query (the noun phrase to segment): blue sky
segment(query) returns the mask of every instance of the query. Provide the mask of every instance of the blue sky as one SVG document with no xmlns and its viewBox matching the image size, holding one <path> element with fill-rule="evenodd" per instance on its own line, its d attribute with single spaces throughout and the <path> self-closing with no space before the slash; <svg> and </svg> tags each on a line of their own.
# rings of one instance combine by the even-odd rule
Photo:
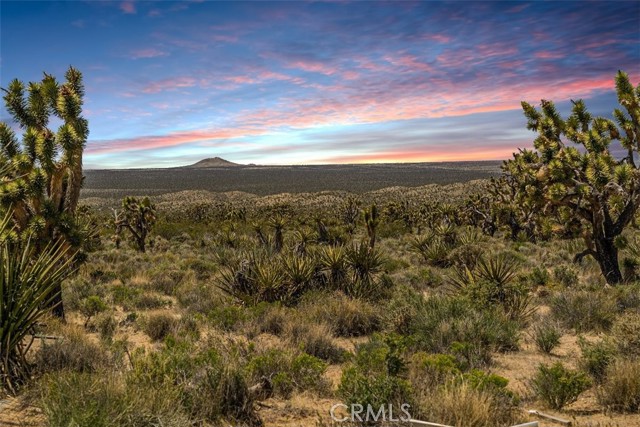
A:
<svg viewBox="0 0 640 427">
<path fill-rule="evenodd" d="M 618 69 L 626 70 L 637 85 L 640 78 L 640 2 L 269 2 L 69 1 L 65 2 L 1 1 L 0 86 L 5 87 L 11 79 L 38 80 L 44 71 L 62 77 L 69 64 L 79 68 L 85 76 L 86 90 L 85 112 L 91 131 L 85 154 L 85 165 L 90 168 L 158 167 L 184 165 L 214 155 L 239 163 L 284 164 L 394 162 L 497 159 L 507 158 L 517 147 L 530 146 L 534 136 L 525 130 L 519 102 L 553 99 L 567 110 L 569 99 L 585 98 L 593 113 L 609 116 L 615 105 L 613 78 Z M 5 110 L 0 110 L 2 120 L 10 120 Z"/>
</svg>

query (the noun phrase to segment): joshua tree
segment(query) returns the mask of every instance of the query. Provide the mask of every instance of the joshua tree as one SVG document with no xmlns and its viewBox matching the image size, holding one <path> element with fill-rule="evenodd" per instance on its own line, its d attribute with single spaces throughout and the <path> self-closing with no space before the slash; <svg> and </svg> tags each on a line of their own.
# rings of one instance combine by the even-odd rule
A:
<svg viewBox="0 0 640 427">
<path fill-rule="evenodd" d="M 280 252 L 282 250 L 284 243 L 283 232 L 286 222 L 285 218 L 281 215 L 273 215 L 269 220 L 268 225 L 273 228 L 274 232 L 274 237 L 273 242 L 274 246 L 273 248 L 276 253 Z"/>
<path fill-rule="evenodd" d="M 580 232 L 585 239 L 586 249 L 576 256 L 576 261 L 589 254 L 596 259 L 604 276 L 609 284 L 616 284 L 623 280 L 618 261 L 618 250 L 615 240 L 632 220 L 640 204 L 640 170 L 636 163 L 640 148 L 640 85 L 634 88 L 626 73 L 619 71 L 615 79 L 617 97 L 621 108 L 613 110 L 614 121 L 589 114 L 583 101 L 573 101 L 572 115 L 566 120 L 562 119 L 551 101 L 542 100 L 540 112 L 526 102 L 522 103 L 529 129 L 537 132 L 538 136 L 534 142 L 535 151 L 522 150 L 503 166 L 506 175 L 517 182 L 517 190 L 538 209 L 540 214 L 562 218 L 577 217 L 581 222 L 570 221 L 570 226 Z M 610 147 L 613 140 L 618 142 L 627 154 L 621 159 L 615 158 Z M 558 223 L 557 227 L 566 228 L 566 224 Z"/>
<path fill-rule="evenodd" d="M 122 203 L 123 209 L 122 217 L 119 212 L 114 211 L 114 221 L 116 229 L 116 245 L 119 246 L 120 234 L 123 229 L 128 229 L 139 250 L 144 253 L 146 250 L 146 242 L 148 235 L 156 221 L 156 211 L 155 206 L 147 196 L 140 201 L 134 197 L 129 196 L 124 198 Z"/>
<path fill-rule="evenodd" d="M 82 169 L 82 155 L 89 131 L 87 120 L 82 117 L 82 109 L 84 90 L 81 73 L 71 66 L 65 74 L 66 82 L 61 84 L 52 76 L 45 73 L 41 82 L 30 82 L 27 86 L 15 78 L 4 91 L 5 104 L 14 121 L 24 131 L 21 144 L 11 128 L 7 123 L 0 123 L 0 167 L 2 174 L 0 181 L 0 210 L 8 212 L 17 235 L 33 237 L 36 249 L 43 247 L 49 242 L 60 240 L 65 247 L 71 249 L 67 254 L 74 254 L 83 242 L 83 230 L 76 222 L 76 211 L 83 178 Z M 53 302 L 54 313 L 61 317 L 65 316 L 59 287 L 54 290 L 56 297 Z M 52 117 L 62 122 L 55 133 L 48 126 Z"/>
<path fill-rule="evenodd" d="M 355 231 L 360 213 L 359 205 L 359 201 L 353 197 L 349 197 L 345 202 L 341 213 L 341 217 L 347 229 L 347 232 L 351 235 L 353 235 Z"/>
<path fill-rule="evenodd" d="M 373 249 L 375 247 L 376 239 L 376 231 L 379 224 L 378 211 L 375 204 L 368 209 L 363 211 L 364 220 L 368 235 L 369 239 L 369 248 Z"/>
</svg>

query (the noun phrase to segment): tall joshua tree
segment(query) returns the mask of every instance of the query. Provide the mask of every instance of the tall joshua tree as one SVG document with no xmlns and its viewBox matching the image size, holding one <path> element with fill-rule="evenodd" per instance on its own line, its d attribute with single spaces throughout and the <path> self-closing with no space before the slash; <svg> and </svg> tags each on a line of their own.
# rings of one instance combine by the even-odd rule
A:
<svg viewBox="0 0 640 427">
<path fill-rule="evenodd" d="M 563 218 L 579 219 L 579 231 L 584 238 L 586 246 L 584 251 L 576 255 L 577 260 L 589 255 L 596 259 L 604 276 L 609 284 L 620 283 L 622 279 L 615 240 L 632 220 L 640 205 L 640 166 L 637 161 L 640 150 L 640 85 L 634 88 L 626 73 L 619 71 L 615 78 L 617 96 L 620 107 L 613 112 L 614 121 L 600 117 L 593 117 L 587 110 L 583 100 L 573 101 L 572 115 L 566 120 L 562 119 L 552 102 L 543 100 L 540 111 L 525 102 L 521 103 L 528 121 L 527 128 L 539 133 L 534 142 L 535 151 L 522 150 L 504 165 L 504 172 L 518 181 L 518 191 L 532 201 L 532 205 L 538 206 L 542 215 Z M 615 158 L 610 147 L 615 140 L 627 154 L 620 159 Z M 568 221 L 575 230 L 577 221 Z M 567 227 L 559 222 L 558 227 Z"/>
<path fill-rule="evenodd" d="M 83 180 L 82 167 L 82 155 L 89 132 L 87 120 L 82 116 L 84 89 L 81 72 L 70 66 L 65 75 L 66 81 L 61 84 L 52 76 L 45 73 L 42 81 L 26 84 L 16 79 L 10 82 L 8 88 L 3 88 L 5 104 L 14 121 L 23 131 L 21 144 L 11 128 L 7 123 L 0 123 L 0 165 L 3 172 L 0 182 L 0 209 L 9 213 L 17 234 L 35 236 L 36 246 L 44 246 L 50 242 L 60 240 L 67 249 L 78 249 L 82 241 L 82 233 L 76 223 L 76 210 Z M 54 313 L 64 317 L 59 285 L 55 290 Z M 55 132 L 49 128 L 51 118 L 62 122 Z"/>
<path fill-rule="evenodd" d="M 118 211 L 114 211 L 114 221 L 116 229 L 116 245 L 119 246 L 120 234 L 124 228 L 129 231 L 140 252 L 146 252 L 146 243 L 148 235 L 156 221 L 156 210 L 155 206 L 147 196 L 140 200 L 134 197 L 128 196 L 123 199 L 122 204 L 124 213 L 122 217 Z"/>
</svg>

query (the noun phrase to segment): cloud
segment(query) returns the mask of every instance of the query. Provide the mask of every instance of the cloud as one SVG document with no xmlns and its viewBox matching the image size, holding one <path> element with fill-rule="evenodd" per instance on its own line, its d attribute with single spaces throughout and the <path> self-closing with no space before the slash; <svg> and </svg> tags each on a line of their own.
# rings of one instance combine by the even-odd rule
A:
<svg viewBox="0 0 640 427">
<path fill-rule="evenodd" d="M 174 132 L 167 135 L 155 135 L 116 139 L 110 140 L 92 140 L 87 146 L 85 152 L 90 155 L 118 152 L 124 152 L 146 150 L 171 147 L 191 143 L 215 140 L 237 138 L 252 135 L 258 135 L 263 133 L 259 131 L 255 131 L 235 129 L 228 129 L 226 130 L 201 130 L 178 132 Z"/>
<path fill-rule="evenodd" d="M 130 53 L 129 57 L 132 59 L 144 59 L 162 57 L 170 55 L 166 52 L 158 49 L 152 48 L 147 48 L 145 49 L 135 50 Z"/>
<path fill-rule="evenodd" d="M 125 1 L 120 3 L 119 8 L 123 13 L 128 14 L 136 14 L 136 7 L 133 1 Z"/>
<path fill-rule="evenodd" d="M 146 84 L 142 90 L 145 93 L 149 94 L 161 92 L 166 91 L 173 91 L 178 89 L 194 87 L 197 83 L 196 79 L 192 77 L 186 76 L 182 76 L 178 77 L 168 78 L 156 81 Z"/>
</svg>

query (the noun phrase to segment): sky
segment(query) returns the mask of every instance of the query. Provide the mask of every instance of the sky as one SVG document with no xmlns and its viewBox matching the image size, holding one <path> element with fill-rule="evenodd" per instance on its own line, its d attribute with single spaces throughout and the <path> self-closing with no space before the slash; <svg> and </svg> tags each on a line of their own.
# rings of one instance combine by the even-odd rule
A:
<svg viewBox="0 0 640 427">
<path fill-rule="evenodd" d="M 216 156 L 238 163 L 280 164 L 373 163 L 507 159 L 518 147 L 531 147 L 535 135 L 526 129 L 519 101 L 538 104 L 541 99 L 553 100 L 568 113 L 571 99 L 585 99 L 592 113 L 609 117 L 616 106 L 613 77 L 619 68 L 630 74 L 633 85 L 640 83 L 640 1 L 567 2 L 301 1 L 276 2 L 160 1 L 5 1 L 0 2 L 0 87 L 6 87 L 11 80 L 37 81 L 45 71 L 62 79 L 69 64 L 83 72 L 86 88 L 84 113 L 91 129 L 83 160 L 86 168 L 134 168 L 179 166 Z M 0 108 L 0 120 L 11 122 L 7 111 Z"/>
</svg>

